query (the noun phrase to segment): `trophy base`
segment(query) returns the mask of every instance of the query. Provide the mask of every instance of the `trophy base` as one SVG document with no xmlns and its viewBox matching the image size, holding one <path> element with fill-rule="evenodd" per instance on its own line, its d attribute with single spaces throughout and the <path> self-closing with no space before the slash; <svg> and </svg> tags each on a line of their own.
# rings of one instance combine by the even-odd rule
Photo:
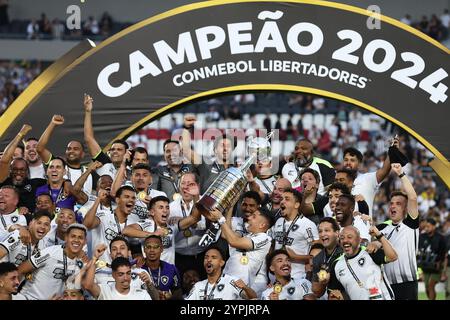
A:
<svg viewBox="0 0 450 320">
<path fill-rule="evenodd" d="M 208 216 L 210 211 L 214 210 L 217 203 L 217 201 L 211 197 L 206 195 L 205 195 L 195 204 L 197 208 L 203 216 Z"/>
</svg>

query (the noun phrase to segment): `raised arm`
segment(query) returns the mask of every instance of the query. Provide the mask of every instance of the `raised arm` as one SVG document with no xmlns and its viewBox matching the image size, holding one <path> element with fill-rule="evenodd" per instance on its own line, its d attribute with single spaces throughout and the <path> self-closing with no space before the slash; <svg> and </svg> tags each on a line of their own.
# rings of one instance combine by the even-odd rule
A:
<svg viewBox="0 0 450 320">
<path fill-rule="evenodd" d="M 191 147 L 191 135 L 189 130 L 194 126 L 196 119 L 197 118 L 193 115 L 185 115 L 183 122 L 182 138 L 181 143 L 181 144 L 183 155 L 186 158 L 193 164 L 200 164 L 201 162 L 201 158 Z"/>
<path fill-rule="evenodd" d="M 89 230 L 96 228 L 100 223 L 100 220 L 96 215 L 97 210 L 102 200 L 106 199 L 108 195 L 107 191 L 102 189 L 100 190 L 99 191 L 98 196 L 94 202 L 94 203 L 90 209 L 89 209 L 84 218 L 83 223 Z"/>
<path fill-rule="evenodd" d="M 40 138 L 37 145 L 37 151 L 40 157 L 44 163 L 48 163 L 50 160 L 52 156 L 52 154 L 46 147 L 52 135 L 53 131 L 56 127 L 64 124 L 64 117 L 60 115 L 53 115 L 52 119 Z"/>
<path fill-rule="evenodd" d="M 124 155 L 122 163 L 118 170 L 111 187 L 111 196 L 115 196 L 117 192 L 122 185 L 126 179 L 126 162 L 131 160 L 131 151 L 127 150 L 125 155 Z"/>
<path fill-rule="evenodd" d="M 10 165 L 11 161 L 13 158 L 15 149 L 19 144 L 23 138 L 32 128 L 30 125 L 26 124 L 22 126 L 22 127 L 18 134 L 15 137 L 7 146 L 4 150 L 4 152 L 0 160 L 0 182 L 3 182 L 8 177 L 9 173 Z"/>
<path fill-rule="evenodd" d="M 78 178 L 73 187 L 74 191 L 77 192 L 81 192 L 86 181 L 91 173 L 102 166 L 102 163 L 98 161 L 95 161 L 91 163 L 90 164 L 85 172 Z"/>
<path fill-rule="evenodd" d="M 398 256 L 395 250 L 392 246 L 389 240 L 378 230 L 376 226 L 371 226 L 369 230 L 370 235 L 375 237 L 376 238 L 381 242 L 382 246 L 385 256 L 385 260 L 388 264 L 388 262 L 392 262 L 398 259 Z"/>
<path fill-rule="evenodd" d="M 314 183 L 309 183 L 303 191 L 303 200 L 300 207 L 299 211 L 303 214 L 308 217 L 313 215 L 315 214 L 314 210 L 314 206 L 313 204 L 316 198 L 317 192 L 317 188 Z"/>
<path fill-rule="evenodd" d="M 154 232 L 143 231 L 139 224 L 134 223 L 136 224 L 132 224 L 125 227 L 122 232 L 124 236 L 135 238 L 145 238 L 151 235 L 163 236 L 163 229 L 158 229 Z"/>
<path fill-rule="evenodd" d="M 403 172 L 401 164 L 397 163 L 393 163 L 391 166 L 392 169 L 399 177 L 402 183 L 402 185 L 407 195 L 408 199 L 407 208 L 407 213 L 412 217 L 410 218 L 416 219 L 419 215 L 417 197 L 417 195 L 412 184 L 409 180 L 406 174 Z"/>
<path fill-rule="evenodd" d="M 81 190 L 75 190 L 70 180 L 66 180 L 65 182 L 64 180 L 64 190 L 66 190 L 75 198 L 76 202 L 80 204 L 84 204 L 87 202 L 88 198 L 88 196 Z"/>
<path fill-rule="evenodd" d="M 213 220 L 218 222 L 221 226 L 222 233 L 222 237 L 229 243 L 229 245 L 237 249 L 248 250 L 253 250 L 253 243 L 251 239 L 243 237 L 240 237 L 237 233 L 232 230 L 230 226 L 226 223 L 225 219 L 219 210 L 215 209 L 215 210 L 210 212 L 210 215 Z"/>
<path fill-rule="evenodd" d="M 85 111 L 84 124 L 84 139 L 90 153 L 93 158 L 97 156 L 101 152 L 101 148 L 97 141 L 95 140 L 93 127 L 92 124 L 92 120 L 93 98 L 85 93 L 84 98 L 84 107 Z"/>
<path fill-rule="evenodd" d="M 264 199 L 265 195 L 261 190 L 259 185 L 258 184 L 255 180 L 253 175 L 250 169 L 246 171 L 246 176 L 248 183 L 248 185 L 251 191 L 253 191 L 257 192 L 261 199 Z"/>
<path fill-rule="evenodd" d="M 95 299 L 96 299 L 100 296 L 101 290 L 99 286 L 95 283 L 95 276 L 96 262 L 100 256 L 104 253 L 107 247 L 105 244 L 99 244 L 95 249 L 95 251 L 93 255 L 92 260 L 89 261 L 84 279 L 82 279 L 82 287 L 86 290 L 90 292 Z"/>
<path fill-rule="evenodd" d="M 389 156 L 390 155 L 387 155 L 382 167 L 376 171 L 376 175 L 377 183 L 381 183 L 386 177 L 390 172 L 391 168 L 391 162 Z M 399 145 L 399 140 L 397 136 L 395 136 L 393 140 L 393 145 L 397 147 L 398 149 Z"/>
</svg>

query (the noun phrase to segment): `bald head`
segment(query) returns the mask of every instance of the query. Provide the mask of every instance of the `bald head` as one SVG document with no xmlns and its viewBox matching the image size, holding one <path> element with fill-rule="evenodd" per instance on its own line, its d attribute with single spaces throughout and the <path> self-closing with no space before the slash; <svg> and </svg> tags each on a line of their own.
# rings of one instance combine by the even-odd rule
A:
<svg viewBox="0 0 450 320">
<path fill-rule="evenodd" d="M 353 256 L 358 253 L 360 247 L 361 237 L 360 239 L 360 234 L 358 229 L 351 225 L 352 226 L 347 226 L 342 229 L 339 236 L 342 249 L 343 249 L 344 253 L 347 257 Z"/>
<path fill-rule="evenodd" d="M 290 189 L 292 187 L 291 183 L 288 179 L 284 178 L 279 178 L 276 182 L 274 186 L 274 188 L 272 192 L 271 199 L 273 204 L 280 204 L 282 199 L 282 195 L 285 190 Z"/>
</svg>

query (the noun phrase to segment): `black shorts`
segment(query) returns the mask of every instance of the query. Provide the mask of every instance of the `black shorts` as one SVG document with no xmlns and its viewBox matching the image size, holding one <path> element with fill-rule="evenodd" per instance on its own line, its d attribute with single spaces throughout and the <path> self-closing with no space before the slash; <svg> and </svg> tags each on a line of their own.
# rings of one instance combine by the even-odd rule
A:
<svg viewBox="0 0 450 320">
<path fill-rule="evenodd" d="M 391 287 L 394 292 L 395 296 L 395 300 L 418 300 L 418 282 L 416 281 L 412 281 L 410 282 L 406 282 L 398 284 L 391 284 Z"/>
</svg>

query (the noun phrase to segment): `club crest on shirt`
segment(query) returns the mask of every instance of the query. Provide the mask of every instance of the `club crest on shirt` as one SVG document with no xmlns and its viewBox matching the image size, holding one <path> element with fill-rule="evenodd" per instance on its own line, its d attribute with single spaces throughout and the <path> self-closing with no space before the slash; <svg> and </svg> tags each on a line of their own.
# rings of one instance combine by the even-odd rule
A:
<svg viewBox="0 0 450 320">
<path fill-rule="evenodd" d="M 365 262 L 365 259 L 366 258 L 362 257 L 358 260 L 358 264 L 361 266 L 363 266 Z"/>
<path fill-rule="evenodd" d="M 217 288 L 219 292 L 223 290 L 224 288 L 224 284 L 219 284 Z"/>
<path fill-rule="evenodd" d="M 24 186 L 24 188 L 27 192 L 31 192 L 32 188 L 30 184 L 28 184 Z"/>
<path fill-rule="evenodd" d="M 135 280 L 136 279 L 138 275 L 136 273 L 132 273 L 131 276 L 132 280 Z"/>
<path fill-rule="evenodd" d="M 17 222 L 19 218 L 17 216 L 13 216 L 11 219 L 12 222 L 15 223 Z"/>
<path fill-rule="evenodd" d="M 291 287 L 287 290 L 289 295 L 293 295 L 295 291 L 295 287 Z"/>
<path fill-rule="evenodd" d="M 345 271 L 346 270 L 342 269 L 338 271 L 338 274 L 341 278 L 342 277 L 345 275 Z"/>
<path fill-rule="evenodd" d="M 8 243 L 13 243 L 15 241 L 14 237 L 9 237 L 8 239 Z"/>
<path fill-rule="evenodd" d="M 167 285 L 169 281 L 169 278 L 166 276 L 162 276 L 161 279 L 161 281 L 163 285 Z"/>
<path fill-rule="evenodd" d="M 296 231 L 299 227 L 296 223 L 294 226 L 293 224 L 292 231 Z"/>
<path fill-rule="evenodd" d="M 83 267 L 83 262 L 81 260 L 77 260 L 76 263 L 79 269 L 82 269 Z"/>
</svg>

